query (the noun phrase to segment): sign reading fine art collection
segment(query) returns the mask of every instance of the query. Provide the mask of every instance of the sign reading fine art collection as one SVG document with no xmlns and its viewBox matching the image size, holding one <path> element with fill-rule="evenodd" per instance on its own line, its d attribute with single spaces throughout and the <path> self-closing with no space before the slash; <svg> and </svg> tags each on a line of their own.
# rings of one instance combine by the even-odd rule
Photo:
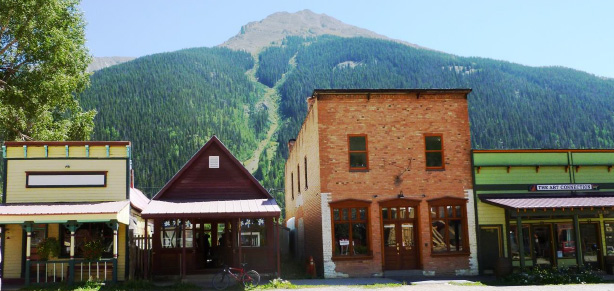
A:
<svg viewBox="0 0 614 291">
<path fill-rule="evenodd" d="M 532 185 L 529 187 L 529 191 L 573 191 L 594 190 L 599 190 L 599 185 L 595 184 L 552 184 L 550 185 Z"/>
</svg>

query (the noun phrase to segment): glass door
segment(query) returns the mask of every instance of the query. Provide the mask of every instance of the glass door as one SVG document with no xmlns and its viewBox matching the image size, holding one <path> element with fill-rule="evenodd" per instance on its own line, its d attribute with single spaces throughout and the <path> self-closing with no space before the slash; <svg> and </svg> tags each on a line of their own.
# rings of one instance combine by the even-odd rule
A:
<svg viewBox="0 0 614 291">
<path fill-rule="evenodd" d="M 599 269 L 601 265 L 600 261 L 601 259 L 601 252 L 598 225 L 597 223 L 589 223 L 585 224 L 580 224 L 581 244 L 583 261 L 585 266 L 589 266 L 594 269 Z"/>
<path fill-rule="evenodd" d="M 548 266 L 552 266 L 553 252 L 552 242 L 551 227 L 550 225 L 533 225 L 532 228 L 532 235 L 531 239 L 533 244 L 533 255 L 534 265 Z"/>
</svg>

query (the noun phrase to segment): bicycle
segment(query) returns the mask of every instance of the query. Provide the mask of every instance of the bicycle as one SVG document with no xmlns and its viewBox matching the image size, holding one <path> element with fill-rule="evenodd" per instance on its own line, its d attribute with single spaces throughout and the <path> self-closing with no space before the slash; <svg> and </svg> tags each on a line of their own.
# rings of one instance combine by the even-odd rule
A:
<svg viewBox="0 0 614 291">
<path fill-rule="evenodd" d="M 252 288 L 258 286 L 260 282 L 260 277 L 259 273 L 254 270 L 244 271 L 248 263 L 242 263 L 240 268 L 235 268 L 224 265 L 224 269 L 213 277 L 212 283 L 214 288 L 217 290 L 222 290 L 228 287 L 231 281 L 231 278 L 240 283 L 246 288 Z"/>
</svg>

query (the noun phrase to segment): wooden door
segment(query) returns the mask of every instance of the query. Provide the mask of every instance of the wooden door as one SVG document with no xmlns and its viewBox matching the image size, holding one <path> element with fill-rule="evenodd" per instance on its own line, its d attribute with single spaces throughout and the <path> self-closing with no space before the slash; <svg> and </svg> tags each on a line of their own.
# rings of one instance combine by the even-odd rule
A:
<svg viewBox="0 0 614 291">
<path fill-rule="evenodd" d="M 416 225 L 414 221 L 416 210 L 414 207 L 406 206 L 394 206 L 390 207 L 382 207 L 383 231 L 382 242 L 384 246 L 384 265 L 386 270 L 394 270 L 417 269 L 419 266 L 419 262 L 417 248 L 417 236 Z"/>
<path fill-rule="evenodd" d="M 493 274 L 495 269 L 497 258 L 502 257 L 501 234 L 501 226 L 480 226 L 480 241 L 478 250 L 478 254 L 479 266 L 483 274 Z M 525 246 L 526 249 L 530 246 Z"/>
</svg>

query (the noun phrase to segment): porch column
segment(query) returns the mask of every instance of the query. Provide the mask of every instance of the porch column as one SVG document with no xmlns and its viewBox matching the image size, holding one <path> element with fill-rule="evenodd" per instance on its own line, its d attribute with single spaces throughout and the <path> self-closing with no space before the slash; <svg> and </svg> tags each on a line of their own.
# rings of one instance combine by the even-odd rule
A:
<svg viewBox="0 0 614 291">
<path fill-rule="evenodd" d="M 232 259 L 232 263 L 233 265 L 237 266 L 239 260 L 235 254 L 235 250 L 238 248 L 237 239 L 237 231 L 238 227 L 236 219 L 231 219 L 230 222 L 231 230 L 230 234 L 231 236 L 231 240 L 230 244 L 231 244 Z"/>
<path fill-rule="evenodd" d="M 148 219 L 145 218 L 144 221 L 145 222 L 144 229 L 144 235 L 145 239 L 144 246 L 144 255 L 145 253 L 144 260 L 144 266 L 143 275 L 144 279 L 148 279 L 149 265 L 149 247 L 148 240 L 149 242 L 148 233 Z"/>
<path fill-rule="evenodd" d="M 240 264 L 243 263 L 242 250 L 241 232 L 241 218 L 238 218 L 238 229 L 237 227 L 238 233 L 238 237 L 237 235 L 238 241 L 239 261 L 239 266 L 237 267 L 240 267 Z"/>
<path fill-rule="evenodd" d="M 26 232 L 26 258 L 25 281 L 26 285 L 30 285 L 30 277 L 31 255 L 31 239 L 33 222 L 24 222 L 23 226 Z"/>
<path fill-rule="evenodd" d="M 112 276 L 113 284 L 117 282 L 118 252 L 118 233 L 119 225 L 117 221 L 118 220 L 113 220 L 110 222 L 106 224 L 113 230 L 113 265 Z"/>
<path fill-rule="evenodd" d="M 185 225 L 186 219 L 182 219 L 181 227 L 182 241 L 182 254 L 181 259 L 182 257 L 180 269 L 181 267 L 181 273 L 180 271 L 181 278 L 185 278 L 187 272 L 186 271 L 186 265 L 187 267 L 186 260 L 187 262 L 186 255 L 186 240 Z"/>
<path fill-rule="evenodd" d="M 580 231 L 578 216 L 579 215 L 575 214 L 573 216 L 573 221 L 575 233 L 575 243 L 576 257 L 578 268 L 579 268 L 583 267 L 582 248 L 581 238 Z"/>
<path fill-rule="evenodd" d="M 521 217 L 522 216 L 518 215 L 516 220 L 517 226 L 518 242 L 520 261 L 520 265 L 521 269 L 526 267 L 525 266 L 524 247 L 523 231 Z"/>
<path fill-rule="evenodd" d="M 68 284 L 73 284 L 75 279 L 75 273 L 74 275 L 75 267 L 75 234 L 76 230 L 79 226 L 76 221 L 68 221 L 67 225 L 66 226 L 70 232 L 70 248 L 69 269 L 69 277 Z"/>
<path fill-rule="evenodd" d="M 275 236 L 276 254 L 277 258 L 276 262 L 277 268 L 277 277 L 281 279 L 281 255 L 280 250 L 281 230 L 281 226 L 279 223 L 279 218 L 276 218 L 276 220 L 274 220 L 274 227 L 276 235 Z"/>
</svg>

